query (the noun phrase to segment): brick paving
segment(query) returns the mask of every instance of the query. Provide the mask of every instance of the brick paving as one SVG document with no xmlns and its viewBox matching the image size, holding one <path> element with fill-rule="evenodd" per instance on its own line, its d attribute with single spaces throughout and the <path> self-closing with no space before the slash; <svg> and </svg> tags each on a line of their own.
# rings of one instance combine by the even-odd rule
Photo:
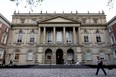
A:
<svg viewBox="0 0 116 77">
<path fill-rule="evenodd" d="M 55 69 L 56 68 L 52 69 L 54 68 L 40 69 L 36 68 L 38 69 L 26 68 L 16 68 L 12 69 L 14 68 L 8 68 L 10 69 L 4 68 L 5 69 L 1 68 L 0 69 L 0 77 L 112 77 L 116 77 L 116 69 L 112 69 L 112 70 L 105 69 L 108 75 L 106 76 L 104 75 L 103 71 L 100 70 L 99 73 L 100 74 L 96 76 L 95 74 L 96 70 L 95 68 L 85 68 L 81 69 L 81 68 L 76 69 L 72 68 L 68 69 L 69 68 L 65 69 L 61 69 L 63 68 L 57 69 L 59 68 Z"/>
</svg>

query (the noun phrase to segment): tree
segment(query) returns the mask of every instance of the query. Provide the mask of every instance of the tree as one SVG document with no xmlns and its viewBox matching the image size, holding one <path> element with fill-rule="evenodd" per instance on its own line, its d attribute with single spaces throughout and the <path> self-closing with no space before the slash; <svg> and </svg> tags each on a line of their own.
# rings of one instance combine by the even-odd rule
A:
<svg viewBox="0 0 116 77">
<path fill-rule="evenodd" d="M 15 2 L 17 7 L 22 3 L 24 4 L 24 8 L 25 8 L 29 7 L 31 11 L 33 11 L 33 7 L 37 7 L 38 5 L 42 5 L 40 4 L 45 0 L 11 0 L 9 1 Z"/>
<path fill-rule="evenodd" d="M 112 9 L 113 8 L 114 0 L 108 0 L 107 6 L 110 8 L 108 9 Z"/>
<path fill-rule="evenodd" d="M 40 4 L 45 0 L 11 0 L 9 1 L 16 2 L 16 6 L 20 5 L 22 3 L 26 4 L 24 6 L 26 9 L 29 5 L 30 10 L 33 11 L 33 7 L 37 7 L 38 5 L 42 5 Z M 107 5 L 109 8 L 110 9 L 114 8 L 113 7 L 114 0 L 108 0 Z"/>
</svg>

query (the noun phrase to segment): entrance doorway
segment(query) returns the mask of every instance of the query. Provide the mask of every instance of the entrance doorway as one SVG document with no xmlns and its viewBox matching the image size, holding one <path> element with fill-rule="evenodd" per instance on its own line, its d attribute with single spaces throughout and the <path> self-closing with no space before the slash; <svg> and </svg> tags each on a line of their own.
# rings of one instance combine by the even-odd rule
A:
<svg viewBox="0 0 116 77">
<path fill-rule="evenodd" d="M 60 49 L 59 48 L 56 52 L 56 64 L 63 64 L 64 62 L 63 55 L 63 51 Z"/>
<path fill-rule="evenodd" d="M 52 50 L 51 49 L 47 49 L 45 52 L 45 64 L 51 64 L 52 62 Z"/>
<path fill-rule="evenodd" d="M 74 51 L 72 49 L 68 49 L 67 54 L 67 63 L 70 64 L 74 64 Z"/>
</svg>

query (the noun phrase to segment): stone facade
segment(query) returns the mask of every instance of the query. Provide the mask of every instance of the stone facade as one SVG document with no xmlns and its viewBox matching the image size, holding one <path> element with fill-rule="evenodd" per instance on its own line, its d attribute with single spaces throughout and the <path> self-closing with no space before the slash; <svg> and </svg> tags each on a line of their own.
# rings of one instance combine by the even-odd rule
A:
<svg viewBox="0 0 116 77">
<path fill-rule="evenodd" d="M 12 24 L 9 41 L 6 57 L 8 64 L 10 60 L 13 60 L 13 63 L 19 65 L 38 64 L 72 64 L 73 62 L 77 62 L 77 61 L 82 64 L 90 64 L 95 65 L 97 60 L 96 56 L 100 56 L 104 61 L 105 64 L 113 64 L 113 55 L 110 49 L 109 43 L 110 43 L 109 39 L 107 38 L 109 37 L 106 22 L 106 16 L 103 11 L 103 13 L 79 13 L 75 12 L 77 13 L 15 13 L 12 17 Z"/>
</svg>

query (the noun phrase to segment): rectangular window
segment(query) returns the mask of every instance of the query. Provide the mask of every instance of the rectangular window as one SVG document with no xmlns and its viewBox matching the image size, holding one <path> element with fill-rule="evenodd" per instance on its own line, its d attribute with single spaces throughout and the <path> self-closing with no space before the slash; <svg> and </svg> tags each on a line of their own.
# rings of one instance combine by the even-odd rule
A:
<svg viewBox="0 0 116 77">
<path fill-rule="evenodd" d="M 97 43 L 101 42 L 101 37 L 100 36 L 96 36 L 96 39 Z"/>
<path fill-rule="evenodd" d="M 22 42 L 23 33 L 19 33 L 18 36 L 17 42 L 20 43 Z"/>
<path fill-rule="evenodd" d="M 63 32 L 59 31 L 57 33 L 57 43 L 62 43 L 62 33 Z"/>
<path fill-rule="evenodd" d="M 112 45 L 113 44 L 115 44 L 115 40 L 114 36 L 111 36 Z"/>
<path fill-rule="evenodd" d="M 34 53 L 30 52 L 28 54 L 28 60 L 33 60 L 33 54 Z"/>
<path fill-rule="evenodd" d="M 2 27 L 2 23 L 0 21 L 0 29 Z"/>
<path fill-rule="evenodd" d="M 84 42 L 89 42 L 89 40 L 88 36 L 84 36 Z"/>
<path fill-rule="evenodd" d="M 4 58 L 3 57 L 4 50 L 0 49 L 0 59 Z"/>
<path fill-rule="evenodd" d="M 2 41 L 0 41 L 4 44 L 6 44 L 7 36 L 5 35 L 2 36 Z"/>
<path fill-rule="evenodd" d="M 115 56 L 116 54 L 116 49 L 115 51 Z"/>
<path fill-rule="evenodd" d="M 50 32 L 52 31 L 48 32 L 48 43 L 52 43 L 52 32 Z"/>
<path fill-rule="evenodd" d="M 34 38 L 30 38 L 30 42 L 34 42 Z"/>
<path fill-rule="evenodd" d="M 16 53 L 15 56 L 15 60 L 19 60 L 19 53 Z"/>
<path fill-rule="evenodd" d="M 90 52 L 87 52 L 86 55 L 86 60 L 92 60 L 92 57 Z"/>
<path fill-rule="evenodd" d="M 105 59 L 105 54 L 102 52 L 100 52 L 100 57 L 101 59 Z"/>
<path fill-rule="evenodd" d="M 34 39 L 34 34 L 33 31 L 30 35 L 30 42 L 34 42 L 35 38 Z"/>
<path fill-rule="evenodd" d="M 68 32 L 66 32 L 66 41 L 67 43 L 71 43 L 72 41 L 71 37 L 72 39 L 72 35 L 70 31 Z"/>
</svg>

